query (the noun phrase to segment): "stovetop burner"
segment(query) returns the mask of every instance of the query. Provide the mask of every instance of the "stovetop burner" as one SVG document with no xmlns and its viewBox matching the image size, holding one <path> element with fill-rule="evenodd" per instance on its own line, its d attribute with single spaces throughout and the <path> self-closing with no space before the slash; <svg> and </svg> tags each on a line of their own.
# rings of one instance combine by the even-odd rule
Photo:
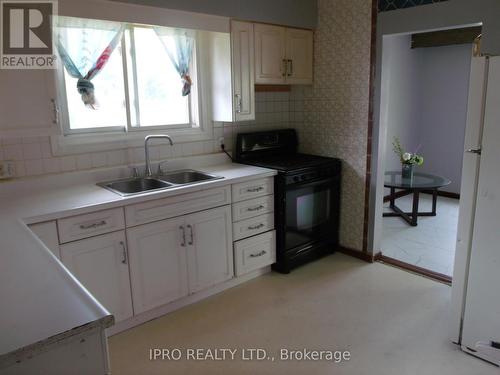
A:
<svg viewBox="0 0 500 375">
<path fill-rule="evenodd" d="M 244 161 L 245 163 L 257 166 L 275 169 L 282 172 L 291 172 L 306 168 L 317 167 L 326 164 L 332 163 L 332 158 L 306 154 L 297 153 L 295 154 L 267 156 L 262 156 L 254 159 L 250 158 Z"/>
</svg>

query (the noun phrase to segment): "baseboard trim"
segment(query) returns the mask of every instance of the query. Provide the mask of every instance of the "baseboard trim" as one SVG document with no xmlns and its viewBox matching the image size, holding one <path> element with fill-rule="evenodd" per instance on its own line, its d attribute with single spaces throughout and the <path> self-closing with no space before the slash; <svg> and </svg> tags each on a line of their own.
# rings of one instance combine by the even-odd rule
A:
<svg viewBox="0 0 500 375">
<path fill-rule="evenodd" d="M 364 252 L 341 246 L 338 248 L 338 252 L 342 253 L 343 254 L 351 256 L 369 263 L 373 263 L 374 262 L 374 258 L 373 254 L 366 252 Z M 377 256 L 378 254 L 374 255 Z"/>
<path fill-rule="evenodd" d="M 382 253 L 378 253 L 376 256 L 378 262 L 379 262 L 394 266 L 431 279 L 450 285 L 452 284 L 452 277 L 447 275 L 436 272 L 413 265 L 384 255 Z"/>
<path fill-rule="evenodd" d="M 438 196 L 455 199 L 460 199 L 460 194 L 451 192 L 449 192 L 438 190 Z M 400 190 L 402 191 L 397 191 L 395 194 L 395 199 L 397 199 L 411 194 L 412 192 L 408 190 Z M 386 195 L 385 197 L 384 195 L 384 203 L 389 202 L 390 200 L 390 195 Z M 423 190 L 422 193 L 427 194 L 433 194 L 432 190 Z"/>
</svg>

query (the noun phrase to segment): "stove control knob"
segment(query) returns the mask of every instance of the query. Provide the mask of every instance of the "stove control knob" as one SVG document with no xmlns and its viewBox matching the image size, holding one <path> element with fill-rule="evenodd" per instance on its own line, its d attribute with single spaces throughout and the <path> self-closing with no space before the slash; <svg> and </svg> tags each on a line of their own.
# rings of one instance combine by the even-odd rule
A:
<svg viewBox="0 0 500 375">
<path fill-rule="evenodd" d="M 296 176 L 292 178 L 294 179 L 292 180 L 295 182 L 297 182 L 301 179 L 297 176 Z"/>
<path fill-rule="evenodd" d="M 307 179 L 307 175 L 302 175 L 301 178 L 302 180 L 306 180 Z"/>
</svg>

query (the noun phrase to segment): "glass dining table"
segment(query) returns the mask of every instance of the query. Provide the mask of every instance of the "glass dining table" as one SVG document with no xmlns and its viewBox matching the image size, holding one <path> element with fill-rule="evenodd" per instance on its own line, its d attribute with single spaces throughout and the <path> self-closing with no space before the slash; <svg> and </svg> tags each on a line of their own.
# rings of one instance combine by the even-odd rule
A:
<svg viewBox="0 0 500 375">
<path fill-rule="evenodd" d="M 389 201 L 390 203 L 389 207 L 394 212 L 387 212 L 383 213 L 383 217 L 400 217 L 406 221 L 410 226 L 417 226 L 417 220 L 419 216 L 436 216 L 438 189 L 448 185 L 452 182 L 445 177 L 424 173 L 414 172 L 412 179 L 403 178 L 400 171 L 389 171 L 385 173 L 384 186 L 390 189 Z M 399 208 L 395 203 L 396 199 L 402 195 L 396 194 L 396 190 L 401 190 L 406 191 L 410 194 L 413 193 L 413 200 L 411 212 L 406 212 Z M 419 199 L 422 192 L 430 192 L 432 195 L 432 210 L 429 212 L 419 212 Z"/>
</svg>

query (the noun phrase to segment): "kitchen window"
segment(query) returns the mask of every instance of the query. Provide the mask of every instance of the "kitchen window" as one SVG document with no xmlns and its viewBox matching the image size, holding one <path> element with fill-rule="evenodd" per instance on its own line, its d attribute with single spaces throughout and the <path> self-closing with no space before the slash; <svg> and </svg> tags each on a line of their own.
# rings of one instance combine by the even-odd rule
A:
<svg viewBox="0 0 500 375">
<path fill-rule="evenodd" d="M 170 134 L 189 134 L 192 140 L 203 131 L 201 115 L 201 93 L 199 83 L 201 74 L 198 70 L 196 32 L 191 30 L 81 19 L 60 16 L 58 31 L 58 51 L 62 62 L 58 74 L 58 105 L 60 112 L 59 119 L 64 137 L 78 136 L 87 140 L 118 139 L 125 137 L 142 136 L 141 131 L 150 133 L 167 129 Z M 104 53 L 107 49 L 112 51 L 107 58 Z M 96 67 L 101 69 L 95 74 L 91 73 Z M 104 56 L 105 60 L 104 66 L 100 65 Z"/>
</svg>

